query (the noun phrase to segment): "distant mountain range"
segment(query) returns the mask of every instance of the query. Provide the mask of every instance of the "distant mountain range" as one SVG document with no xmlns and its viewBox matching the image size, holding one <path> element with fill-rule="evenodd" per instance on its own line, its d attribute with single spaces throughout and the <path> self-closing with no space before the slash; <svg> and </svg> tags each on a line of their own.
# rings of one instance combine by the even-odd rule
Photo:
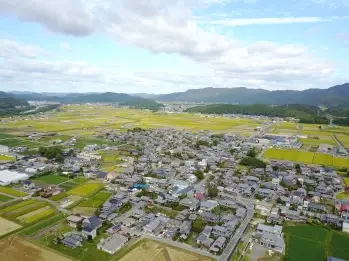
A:
<svg viewBox="0 0 349 261">
<path fill-rule="evenodd" d="M 125 104 L 125 103 L 136 104 L 143 104 L 142 107 L 147 104 L 151 107 L 157 107 L 161 105 L 153 100 L 161 102 L 184 102 L 207 103 L 253 104 L 284 105 L 289 104 L 324 105 L 328 107 L 349 107 L 349 83 L 344 84 L 331 87 L 327 89 L 309 89 L 301 91 L 285 90 L 270 91 L 263 89 L 249 89 L 244 87 L 232 88 L 214 88 L 210 87 L 201 89 L 192 89 L 185 92 L 180 92 L 168 94 L 158 95 L 142 93 L 136 94 L 115 93 L 111 92 L 101 93 L 44 93 L 22 92 L 0 92 L 0 97 L 13 97 L 19 99 L 30 101 L 30 100 L 53 101 L 65 103 L 102 102 L 118 103 Z"/>
<path fill-rule="evenodd" d="M 302 91 L 283 90 L 271 91 L 263 89 L 249 89 L 244 87 L 234 88 L 216 88 L 192 89 L 185 92 L 181 92 L 162 95 L 158 95 L 152 98 L 161 102 L 185 102 L 208 103 L 219 103 L 242 104 L 273 104 L 277 105 L 292 104 L 325 105 L 330 107 L 345 106 L 349 107 L 349 83 L 342 84 L 326 89 L 310 89 Z"/>
<path fill-rule="evenodd" d="M 6 98 L 10 97 L 22 100 L 29 101 L 51 101 L 63 103 L 116 103 L 127 106 L 143 109 L 153 109 L 155 110 L 161 107 L 163 105 L 152 100 L 130 95 L 129 94 L 108 92 L 104 93 L 82 93 L 56 94 L 44 93 L 22 92 L 11 92 L 7 93 L 3 92 L 0 92 L 0 98 Z"/>
</svg>

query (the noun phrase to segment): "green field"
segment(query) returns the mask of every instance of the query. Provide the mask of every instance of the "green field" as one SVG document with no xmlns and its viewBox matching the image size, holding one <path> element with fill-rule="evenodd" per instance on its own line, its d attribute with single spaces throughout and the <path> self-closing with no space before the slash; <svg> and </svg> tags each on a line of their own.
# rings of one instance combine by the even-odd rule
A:
<svg viewBox="0 0 349 261">
<path fill-rule="evenodd" d="M 344 260 L 349 260 L 349 253 L 348 249 L 349 243 L 349 235 L 347 234 L 337 232 L 333 232 L 332 235 L 330 249 L 331 256 L 332 256 L 343 259 Z"/>
<path fill-rule="evenodd" d="M 245 134 L 253 133 L 253 128 L 261 125 L 261 121 L 245 119 L 230 119 L 222 117 L 212 118 L 199 115 L 182 113 L 183 114 L 176 114 L 156 113 L 149 111 L 115 108 L 106 106 L 92 107 L 86 105 L 81 106 L 72 106 L 62 107 L 61 111 L 54 113 L 51 118 L 47 118 L 33 117 L 30 122 L 21 120 L 25 117 L 10 119 L 0 127 L 0 132 L 14 136 L 23 135 L 32 132 L 51 131 L 60 133 L 62 137 L 72 136 L 76 136 L 77 140 L 77 145 L 80 149 L 89 143 L 106 144 L 112 144 L 105 140 L 97 138 L 90 138 L 102 133 L 107 129 L 115 129 L 123 131 L 127 128 L 139 127 L 146 128 L 157 128 L 172 127 L 180 129 L 189 129 L 194 131 L 205 130 L 209 130 L 217 132 L 235 132 Z M 24 143 L 33 143 L 23 139 L 12 138 L 12 141 L 8 139 L 1 140 L 0 142 L 7 142 L 3 145 L 18 146 L 28 145 Z M 50 139 L 45 138 L 40 141 L 47 144 Z M 55 139 L 58 137 L 51 137 Z"/>
<path fill-rule="evenodd" d="M 67 192 L 68 194 L 75 195 L 83 197 L 88 197 L 95 194 L 96 193 L 104 188 L 104 185 L 100 183 L 86 183 L 70 190 Z"/>
<path fill-rule="evenodd" d="M 338 193 L 336 196 L 337 199 L 342 199 L 349 198 L 349 194 L 345 194 L 345 192 L 340 192 L 342 193 Z"/>
<path fill-rule="evenodd" d="M 11 147 L 23 146 L 27 146 L 29 148 L 33 148 L 42 146 L 42 144 L 41 143 L 28 140 L 20 138 L 11 138 L 9 139 L 4 139 L 0 140 L 0 145 L 5 145 Z"/>
<path fill-rule="evenodd" d="M 11 161 L 15 160 L 15 158 L 5 155 L 0 155 L 0 161 Z"/>
<path fill-rule="evenodd" d="M 105 150 L 103 151 L 99 151 L 99 153 L 102 157 L 101 169 L 104 171 L 110 172 L 115 170 L 117 164 L 121 163 L 119 151 L 111 150 L 105 151 Z"/>
<path fill-rule="evenodd" d="M 267 149 L 263 155 L 263 158 L 269 159 L 284 160 L 292 161 L 301 163 L 322 165 L 338 167 L 349 167 L 349 158 L 342 158 L 334 157 L 328 154 L 322 154 L 318 153 L 301 151 L 281 149 L 271 148 Z"/>
<path fill-rule="evenodd" d="M 1 194 L 0 195 L 0 204 L 2 202 L 6 202 L 11 200 L 14 198 Z"/>
<path fill-rule="evenodd" d="M 314 153 L 310 152 L 292 150 L 274 149 L 267 149 L 263 155 L 264 158 L 286 160 L 311 164 L 313 163 L 314 155 Z"/>
<path fill-rule="evenodd" d="M 329 256 L 340 258 L 345 260 L 349 260 L 349 253 L 348 249 L 349 241 L 349 235 L 320 227 L 305 225 L 297 225 L 293 226 L 284 227 L 284 231 L 286 240 L 286 254 L 285 261 L 324 261 Z"/>
<path fill-rule="evenodd" d="M 33 180 L 35 182 L 43 182 L 47 184 L 59 184 L 68 180 L 70 179 L 66 176 L 62 176 L 55 174 L 46 174 L 48 175 L 43 175 L 38 177 Z"/>
<path fill-rule="evenodd" d="M 69 196 L 66 192 L 62 192 L 62 193 L 55 195 L 50 198 L 50 200 L 57 201 L 58 201 L 68 196 Z"/>
<path fill-rule="evenodd" d="M 8 187 L 0 186 L 0 193 L 2 193 L 12 196 L 18 197 L 22 197 L 27 196 L 27 193 L 26 193 L 19 191 L 13 189 Z"/>
<path fill-rule="evenodd" d="M 109 192 L 105 191 L 101 191 L 89 199 L 85 201 L 78 205 L 78 207 L 84 207 L 99 208 L 106 200 L 111 194 Z"/>
</svg>

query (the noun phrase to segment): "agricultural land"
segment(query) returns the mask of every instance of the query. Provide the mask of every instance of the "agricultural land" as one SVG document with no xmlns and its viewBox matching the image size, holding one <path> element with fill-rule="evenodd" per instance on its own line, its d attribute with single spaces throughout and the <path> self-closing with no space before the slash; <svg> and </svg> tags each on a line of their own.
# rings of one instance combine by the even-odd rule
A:
<svg viewBox="0 0 349 261">
<path fill-rule="evenodd" d="M 287 244 L 285 261 L 316 261 L 325 260 L 329 256 L 331 256 L 345 260 L 349 260 L 349 253 L 347 250 L 347 246 L 349 243 L 349 235 L 324 228 L 315 226 L 299 225 L 294 226 L 289 226 L 284 229 Z"/>
</svg>

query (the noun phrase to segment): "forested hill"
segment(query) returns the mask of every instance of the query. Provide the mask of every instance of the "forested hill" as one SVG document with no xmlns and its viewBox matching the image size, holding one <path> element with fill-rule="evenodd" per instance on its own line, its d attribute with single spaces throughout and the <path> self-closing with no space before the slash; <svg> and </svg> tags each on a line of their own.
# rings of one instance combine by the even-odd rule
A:
<svg viewBox="0 0 349 261">
<path fill-rule="evenodd" d="M 153 99 L 165 102 L 173 101 L 182 102 L 194 102 L 217 103 L 244 104 L 275 104 L 277 105 L 292 104 L 325 105 L 329 107 L 348 106 L 349 102 L 349 83 L 342 84 L 326 89 L 310 89 L 302 91 L 281 90 L 277 91 L 270 91 L 262 89 L 249 89 L 244 87 L 236 88 L 214 88 L 194 89 L 183 92 L 161 95 L 160 95 Z"/>
<path fill-rule="evenodd" d="M 285 105 L 273 106 L 260 104 L 250 105 L 243 105 L 221 104 L 211 104 L 213 105 L 198 106 L 185 110 L 188 112 L 200 113 L 209 114 L 233 114 L 254 115 L 258 115 L 276 117 L 280 117 L 284 118 L 289 117 L 300 119 L 301 123 L 310 123 L 325 124 L 329 122 L 326 116 L 328 111 L 324 111 L 315 106 L 307 105 Z"/>
<path fill-rule="evenodd" d="M 36 101 L 51 101 L 63 103 L 118 103 L 118 104 L 132 107 L 142 109 L 147 109 L 156 110 L 163 106 L 163 105 L 152 100 L 129 95 L 129 94 L 108 92 L 104 93 L 74 93 L 63 95 L 58 96 L 54 95 L 37 93 L 3 93 L 4 96 L 10 96 L 29 101 L 29 100 Z"/>
<path fill-rule="evenodd" d="M 7 97 L 5 98 L 0 98 L 0 110 L 12 109 L 17 107 L 18 106 L 27 106 L 29 105 L 27 101 L 21 100 L 11 97 Z"/>
</svg>

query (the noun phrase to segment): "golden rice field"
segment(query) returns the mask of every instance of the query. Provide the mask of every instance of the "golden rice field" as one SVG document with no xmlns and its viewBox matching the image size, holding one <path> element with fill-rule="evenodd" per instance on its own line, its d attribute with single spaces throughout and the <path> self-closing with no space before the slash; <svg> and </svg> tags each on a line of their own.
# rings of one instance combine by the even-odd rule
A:
<svg viewBox="0 0 349 261">
<path fill-rule="evenodd" d="M 108 130 L 113 129 L 125 130 L 125 128 L 135 127 L 150 128 L 160 128 L 169 127 L 181 129 L 187 129 L 195 131 L 204 130 L 209 130 L 217 132 L 231 132 L 248 133 L 253 132 L 254 127 L 259 126 L 260 122 L 247 119 L 231 119 L 220 117 L 216 118 L 184 113 L 178 114 L 155 113 L 150 111 L 108 107 L 109 106 L 91 107 L 87 105 L 75 105 L 63 107 L 61 112 L 52 113 L 49 117 L 31 116 L 10 119 L 0 126 L 0 132 L 17 136 L 30 132 L 45 131 L 60 132 L 60 138 L 64 141 L 70 136 L 75 135 L 88 136 Z M 46 138 L 38 142 L 48 142 L 52 139 Z"/>
<path fill-rule="evenodd" d="M 307 164 L 312 164 L 329 166 L 338 167 L 349 167 L 349 158 L 345 158 L 333 157 L 332 155 L 303 151 L 291 150 L 271 148 L 264 151 L 263 158 L 269 159 L 284 160 L 302 163 Z"/>
</svg>

